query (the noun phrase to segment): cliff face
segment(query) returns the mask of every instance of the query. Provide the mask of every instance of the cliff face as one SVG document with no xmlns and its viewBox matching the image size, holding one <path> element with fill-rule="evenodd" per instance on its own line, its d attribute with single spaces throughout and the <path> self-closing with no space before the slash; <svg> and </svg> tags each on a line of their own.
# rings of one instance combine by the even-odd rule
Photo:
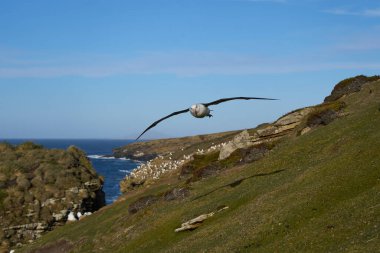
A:
<svg viewBox="0 0 380 253">
<path fill-rule="evenodd" d="M 98 176 L 84 153 L 75 147 L 70 147 L 66 150 L 48 150 L 30 142 L 15 146 L 5 143 L 0 143 L 0 228 L 0 237 L 3 249 L 18 244 L 30 242 L 41 236 L 44 231 L 52 230 L 55 226 L 65 224 L 68 218 L 69 213 L 86 213 L 93 212 L 105 205 L 105 196 L 102 190 L 103 180 Z"/>
</svg>

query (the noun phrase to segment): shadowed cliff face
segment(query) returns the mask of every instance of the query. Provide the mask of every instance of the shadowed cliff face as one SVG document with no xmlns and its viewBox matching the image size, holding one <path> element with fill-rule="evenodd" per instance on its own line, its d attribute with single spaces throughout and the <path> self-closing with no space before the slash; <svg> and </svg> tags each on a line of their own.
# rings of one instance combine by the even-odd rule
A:
<svg viewBox="0 0 380 253">
<path fill-rule="evenodd" d="M 41 236 L 42 233 L 66 222 L 69 212 L 93 212 L 105 205 L 105 196 L 102 190 L 103 180 L 98 176 L 84 153 L 75 147 L 70 147 L 66 150 L 48 150 L 30 142 L 14 146 L 6 143 L 0 143 L 0 196 L 1 200 L 0 213 L 0 223 L 1 231 L 0 236 L 3 248 L 17 244 L 30 242 Z"/>
</svg>

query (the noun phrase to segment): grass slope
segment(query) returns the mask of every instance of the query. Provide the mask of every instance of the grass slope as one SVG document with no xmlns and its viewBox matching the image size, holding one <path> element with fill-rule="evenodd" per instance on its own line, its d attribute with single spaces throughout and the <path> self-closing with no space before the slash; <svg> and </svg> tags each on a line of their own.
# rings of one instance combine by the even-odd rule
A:
<svg viewBox="0 0 380 253">
<path fill-rule="evenodd" d="M 53 245 L 59 241 L 71 245 L 72 252 L 379 252 L 380 244 L 380 82 L 366 86 L 361 92 L 342 98 L 347 104 L 346 111 L 348 115 L 302 136 L 290 138 L 273 149 L 270 154 L 261 160 L 245 166 L 235 167 L 215 176 L 191 184 L 191 196 L 181 201 L 164 202 L 160 201 L 133 215 L 128 214 L 128 204 L 139 197 L 151 194 L 157 194 L 173 187 L 173 181 L 170 186 L 166 183 L 153 186 L 131 197 L 107 207 L 79 222 L 67 225 L 47 234 L 26 251 L 30 251 L 43 245 Z M 201 214 L 216 210 L 222 204 L 230 207 L 205 221 L 203 225 L 194 231 L 174 233 L 174 229 L 184 222 Z"/>
</svg>

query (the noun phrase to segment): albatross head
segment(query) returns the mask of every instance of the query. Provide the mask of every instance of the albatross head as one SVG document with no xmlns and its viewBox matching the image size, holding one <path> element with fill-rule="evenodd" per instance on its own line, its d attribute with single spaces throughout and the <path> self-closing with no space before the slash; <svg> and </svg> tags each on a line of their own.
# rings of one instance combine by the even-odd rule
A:
<svg viewBox="0 0 380 253">
<path fill-rule="evenodd" d="M 197 105 L 192 105 L 189 109 L 190 112 L 195 118 L 197 114 Z"/>
</svg>

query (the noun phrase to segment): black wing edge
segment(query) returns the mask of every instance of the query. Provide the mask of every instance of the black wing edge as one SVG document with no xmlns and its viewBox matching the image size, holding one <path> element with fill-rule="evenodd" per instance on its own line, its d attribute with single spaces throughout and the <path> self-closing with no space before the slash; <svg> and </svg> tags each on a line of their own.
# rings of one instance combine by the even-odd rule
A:
<svg viewBox="0 0 380 253">
<path fill-rule="evenodd" d="M 174 112 L 171 114 L 167 116 L 156 121 L 152 124 L 143 132 L 137 137 L 135 141 L 136 141 L 145 133 L 149 130 L 157 125 L 157 124 L 166 119 L 179 114 L 185 113 L 189 111 L 189 109 L 184 109 L 186 110 L 182 110 L 180 111 Z"/>
<path fill-rule="evenodd" d="M 225 98 L 221 99 L 208 103 L 202 103 L 206 106 L 216 105 L 218 104 L 232 100 L 254 100 L 252 99 L 261 100 L 280 100 L 278 99 L 269 98 L 253 97 L 234 97 L 230 98 Z"/>
</svg>

